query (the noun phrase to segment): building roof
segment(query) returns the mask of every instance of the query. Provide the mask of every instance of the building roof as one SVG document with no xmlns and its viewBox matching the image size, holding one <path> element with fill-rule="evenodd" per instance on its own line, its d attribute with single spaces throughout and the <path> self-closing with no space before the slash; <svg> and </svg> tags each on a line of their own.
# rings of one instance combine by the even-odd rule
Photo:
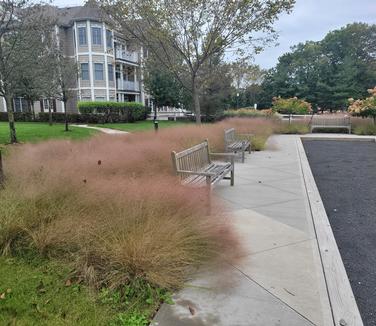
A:
<svg viewBox="0 0 376 326">
<path fill-rule="evenodd" d="M 53 6 L 46 6 L 45 9 L 48 15 L 53 17 L 57 20 L 57 24 L 61 26 L 71 26 L 75 21 L 86 20 L 93 20 L 101 22 L 104 21 L 108 21 L 107 16 L 100 8 L 91 6 L 80 6 L 60 8 Z"/>
</svg>

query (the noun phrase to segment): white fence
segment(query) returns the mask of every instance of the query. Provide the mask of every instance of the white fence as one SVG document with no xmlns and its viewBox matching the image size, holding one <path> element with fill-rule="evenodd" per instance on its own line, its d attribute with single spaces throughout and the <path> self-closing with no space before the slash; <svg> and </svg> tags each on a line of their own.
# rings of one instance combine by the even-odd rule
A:
<svg viewBox="0 0 376 326">
<path fill-rule="evenodd" d="M 164 106 L 156 108 L 156 112 L 154 112 L 155 107 L 151 109 L 151 112 L 149 116 L 149 119 L 154 119 L 155 115 L 157 116 L 157 119 L 162 120 L 168 120 L 168 118 L 172 118 L 183 117 L 190 113 L 189 111 L 179 108 L 167 106 Z"/>
</svg>

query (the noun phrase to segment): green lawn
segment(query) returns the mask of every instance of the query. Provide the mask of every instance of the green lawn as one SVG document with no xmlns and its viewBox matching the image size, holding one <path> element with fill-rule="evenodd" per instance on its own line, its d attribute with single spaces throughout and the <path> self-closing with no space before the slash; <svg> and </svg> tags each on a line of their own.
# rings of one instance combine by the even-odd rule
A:
<svg viewBox="0 0 376 326">
<path fill-rule="evenodd" d="M 99 131 L 89 129 L 69 126 L 70 130 L 68 133 L 64 131 L 64 124 L 54 124 L 50 127 L 48 123 L 28 122 L 16 122 L 16 127 L 17 137 L 19 142 L 37 142 L 52 139 L 82 139 L 87 138 L 94 134 Z M 7 122 L 0 122 L 0 144 L 4 144 L 9 143 L 9 127 Z"/>
<path fill-rule="evenodd" d="M 94 294 L 84 286 L 75 283 L 69 279 L 69 270 L 58 264 L 41 260 L 37 261 L 33 260 L 31 264 L 22 258 L 12 258 L 0 257 L 0 273 L 1 277 L 0 288 L 0 325 L 96 325 L 108 325 L 115 320 L 116 315 L 109 306 L 98 301 Z"/>
<path fill-rule="evenodd" d="M 153 121 L 149 120 L 144 120 L 146 121 L 142 121 L 131 123 L 113 123 L 93 125 L 94 126 L 107 128 L 114 129 L 131 132 L 145 131 L 152 130 L 154 129 L 154 125 Z M 159 121 L 159 128 L 177 127 L 180 126 L 186 125 L 191 123 L 192 122 L 180 121 Z"/>
<path fill-rule="evenodd" d="M 170 294 L 162 290 L 154 289 L 147 285 L 139 283 L 124 287 L 122 292 L 105 289 L 95 291 L 71 278 L 71 272 L 68 267 L 57 261 L 45 260 L 31 254 L 18 257 L 0 257 L 0 325 L 13 325 L 28 326 L 32 325 L 53 326 L 57 325 L 112 326 L 146 326 L 162 302 L 172 303 Z"/>
</svg>

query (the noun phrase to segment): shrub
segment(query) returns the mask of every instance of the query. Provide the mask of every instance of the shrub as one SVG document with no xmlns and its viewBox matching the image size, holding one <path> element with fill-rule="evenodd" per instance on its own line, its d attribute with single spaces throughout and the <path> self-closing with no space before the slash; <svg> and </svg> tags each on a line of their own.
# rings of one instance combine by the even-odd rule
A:
<svg viewBox="0 0 376 326">
<path fill-rule="evenodd" d="M 104 115 L 107 122 L 131 122 L 135 121 L 144 120 L 147 118 L 148 110 L 142 103 L 132 102 L 97 102 L 94 101 L 90 102 L 78 102 L 78 109 L 80 113 L 85 114 L 93 114 Z"/>
<path fill-rule="evenodd" d="M 272 107 L 273 111 L 277 112 L 281 114 L 308 114 L 312 111 L 311 104 L 303 100 L 301 100 L 296 97 L 292 98 L 284 99 L 280 97 L 274 97 Z"/>
<path fill-rule="evenodd" d="M 245 117 L 252 118 L 257 117 L 259 118 L 272 117 L 274 113 L 271 109 L 265 110 L 257 110 L 250 108 L 243 108 L 237 110 L 231 109 L 233 110 L 227 110 L 223 113 L 225 117 Z"/>
<path fill-rule="evenodd" d="M 33 121 L 33 114 L 30 112 L 14 112 L 14 118 L 16 122 L 26 122 Z M 8 113 L 6 112 L 0 112 L 0 121 L 8 121 Z"/>
</svg>

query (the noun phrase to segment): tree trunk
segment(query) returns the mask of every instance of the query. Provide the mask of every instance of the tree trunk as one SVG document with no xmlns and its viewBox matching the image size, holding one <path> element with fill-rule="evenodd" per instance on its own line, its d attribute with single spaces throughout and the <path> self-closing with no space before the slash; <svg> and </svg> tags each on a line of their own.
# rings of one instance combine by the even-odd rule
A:
<svg viewBox="0 0 376 326">
<path fill-rule="evenodd" d="M 31 110 L 32 106 L 32 102 L 34 102 L 30 99 L 27 99 L 27 112 L 30 113 L 32 112 L 32 108 Z"/>
<path fill-rule="evenodd" d="M 63 101 L 64 108 L 65 122 L 65 131 L 68 132 L 69 130 L 68 120 L 67 109 L 67 105 L 66 101 Z"/>
<path fill-rule="evenodd" d="M 32 115 L 32 119 L 35 120 L 35 114 L 34 101 L 32 101 L 31 104 Z"/>
<path fill-rule="evenodd" d="M 196 117 L 196 122 L 197 124 L 201 124 L 201 113 L 199 97 L 199 92 L 197 88 L 196 81 L 194 78 L 192 81 L 192 93 L 194 108 L 195 113 Z"/>
<path fill-rule="evenodd" d="M 53 123 L 52 118 L 52 109 L 51 111 L 52 103 L 52 99 L 49 99 L 48 111 L 49 113 L 49 124 L 51 127 Z"/>
<path fill-rule="evenodd" d="M 8 117 L 10 132 L 10 143 L 15 143 L 19 142 L 17 140 L 15 125 L 14 114 L 13 108 L 12 97 L 10 96 L 6 96 L 5 98 L 7 109 Z"/>
</svg>

